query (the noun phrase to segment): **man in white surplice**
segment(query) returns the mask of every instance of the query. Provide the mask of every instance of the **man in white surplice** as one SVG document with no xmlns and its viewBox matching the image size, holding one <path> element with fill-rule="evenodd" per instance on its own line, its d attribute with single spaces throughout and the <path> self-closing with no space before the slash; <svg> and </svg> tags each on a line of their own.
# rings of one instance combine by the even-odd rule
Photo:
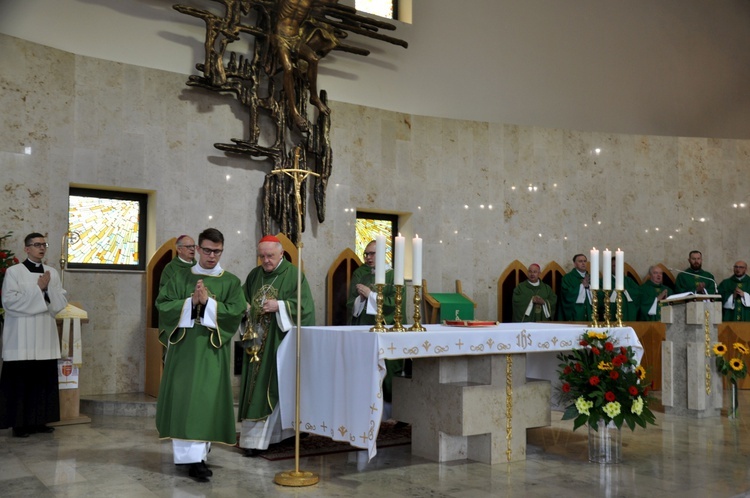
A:
<svg viewBox="0 0 750 498">
<path fill-rule="evenodd" d="M 24 262 L 8 268 L 4 278 L 2 290 L 2 302 L 5 312 L 5 323 L 3 333 L 3 371 L 0 377 L 0 429 L 12 427 L 14 437 L 27 437 L 33 433 L 54 431 L 45 424 L 59 420 L 59 399 L 57 363 L 61 353 L 55 317 L 67 304 L 66 292 L 62 288 L 60 278 L 56 270 L 42 263 L 48 247 L 45 238 L 41 233 L 31 233 L 25 237 L 24 248 L 27 258 Z"/>
</svg>

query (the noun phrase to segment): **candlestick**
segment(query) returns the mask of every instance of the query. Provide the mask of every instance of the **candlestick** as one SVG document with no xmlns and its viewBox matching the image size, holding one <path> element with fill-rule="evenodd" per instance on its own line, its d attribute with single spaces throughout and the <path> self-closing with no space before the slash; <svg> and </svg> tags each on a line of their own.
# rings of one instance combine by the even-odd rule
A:
<svg viewBox="0 0 750 498">
<path fill-rule="evenodd" d="M 599 289 L 599 251 L 594 247 L 590 252 L 590 289 L 593 291 Z"/>
<path fill-rule="evenodd" d="M 381 234 L 376 236 L 376 251 L 375 274 L 375 284 L 385 284 L 385 236 Z"/>
<path fill-rule="evenodd" d="M 403 332 L 407 330 L 402 324 L 402 291 L 404 287 L 403 285 L 395 285 L 395 306 L 396 306 L 394 314 L 394 325 L 388 330 L 391 332 Z"/>
<path fill-rule="evenodd" d="M 602 290 L 612 290 L 612 270 L 611 266 L 612 258 L 612 254 L 609 249 L 605 249 L 603 252 L 602 270 L 603 274 L 602 281 Z"/>
<path fill-rule="evenodd" d="M 610 306 L 611 292 L 611 288 L 606 292 L 604 292 L 604 317 L 605 325 L 608 329 L 611 326 L 610 321 Z"/>
<path fill-rule="evenodd" d="M 404 282 L 404 258 L 405 238 L 400 234 L 395 238 L 394 249 L 394 285 L 399 286 L 403 286 Z"/>
<path fill-rule="evenodd" d="M 414 317 L 413 315 L 414 322 L 412 326 L 407 331 L 426 331 L 426 328 L 420 323 L 421 319 L 421 297 L 420 293 L 422 285 L 414 285 L 414 300 L 413 298 L 414 306 Z"/>
<path fill-rule="evenodd" d="M 592 323 L 591 327 L 595 328 L 599 327 L 598 318 L 598 292 L 594 290 L 591 294 L 592 298 Z"/>
<path fill-rule="evenodd" d="M 370 328 L 370 332 L 384 332 L 387 330 L 384 326 L 383 307 L 383 290 L 384 284 L 378 283 L 376 286 L 377 297 L 376 298 L 377 308 L 375 320 L 375 325 Z"/>
<path fill-rule="evenodd" d="M 618 248 L 615 254 L 615 288 L 618 292 L 624 290 L 624 252 Z"/>
<path fill-rule="evenodd" d="M 617 327 L 623 327 L 622 318 L 622 298 L 623 290 L 616 290 L 617 295 L 616 300 L 616 311 Z"/>
<path fill-rule="evenodd" d="M 412 283 L 416 286 L 422 286 L 422 240 L 416 234 L 412 241 L 413 255 L 413 262 Z"/>
</svg>

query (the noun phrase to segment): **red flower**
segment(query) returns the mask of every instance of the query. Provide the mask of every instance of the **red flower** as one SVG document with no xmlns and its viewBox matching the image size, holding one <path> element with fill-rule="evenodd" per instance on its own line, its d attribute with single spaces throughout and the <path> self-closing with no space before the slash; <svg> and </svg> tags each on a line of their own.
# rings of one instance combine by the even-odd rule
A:
<svg viewBox="0 0 750 498">
<path fill-rule="evenodd" d="M 13 260 L 14 264 L 18 264 L 19 262 L 18 258 L 14 257 Z"/>
<path fill-rule="evenodd" d="M 620 347 L 620 351 L 622 355 L 626 355 L 627 351 L 628 350 L 624 347 Z"/>
<path fill-rule="evenodd" d="M 569 383 L 564 383 L 562 386 L 562 391 L 566 393 L 570 392 L 571 387 Z"/>
<path fill-rule="evenodd" d="M 609 374 L 611 379 L 615 380 L 619 378 L 619 372 L 615 370 L 611 370 Z"/>
<path fill-rule="evenodd" d="M 576 363 L 574 367 L 577 372 L 582 372 L 582 365 L 580 363 Z"/>
<path fill-rule="evenodd" d="M 581 340 L 579 344 L 582 346 L 588 346 L 588 342 L 584 340 Z"/>
<path fill-rule="evenodd" d="M 606 351 L 610 352 L 614 350 L 614 345 L 610 342 L 606 342 L 604 346 Z"/>
<path fill-rule="evenodd" d="M 605 398 L 608 402 L 612 402 L 615 401 L 616 397 L 614 393 L 610 391 L 607 391 L 605 394 Z"/>
<path fill-rule="evenodd" d="M 4 251 L 0 251 L 0 259 L 4 259 L 7 258 L 7 253 Z"/>
<path fill-rule="evenodd" d="M 571 367 L 566 365 L 563 371 L 564 376 L 565 375 L 568 375 L 573 372 L 572 371 Z"/>
<path fill-rule="evenodd" d="M 598 348 L 594 347 L 592 347 L 591 350 L 594 355 L 598 355 L 600 354 L 600 350 Z"/>
<path fill-rule="evenodd" d="M 591 378 L 590 376 L 589 383 L 593 386 L 597 386 L 600 382 L 600 380 L 598 376 L 592 376 Z"/>
<path fill-rule="evenodd" d="M 645 387 L 643 391 L 643 396 L 647 396 L 649 391 L 649 387 Z"/>
<path fill-rule="evenodd" d="M 618 367 L 622 366 L 622 359 L 620 355 L 618 355 L 613 358 L 612 363 L 614 367 Z"/>
<path fill-rule="evenodd" d="M 629 388 L 629 392 L 632 396 L 636 396 L 638 394 L 638 390 L 637 387 L 634 386 L 630 386 Z M 644 395 L 646 391 L 644 389 Z"/>
</svg>

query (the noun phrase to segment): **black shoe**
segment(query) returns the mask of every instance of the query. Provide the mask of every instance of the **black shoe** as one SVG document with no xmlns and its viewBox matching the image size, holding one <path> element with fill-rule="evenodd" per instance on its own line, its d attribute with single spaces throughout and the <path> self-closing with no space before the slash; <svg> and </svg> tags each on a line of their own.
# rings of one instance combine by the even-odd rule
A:
<svg viewBox="0 0 750 498">
<path fill-rule="evenodd" d="M 14 428 L 12 429 L 12 433 L 13 437 L 24 438 L 28 438 L 30 434 L 30 433 L 26 428 L 20 427 L 18 428 Z"/>
<path fill-rule="evenodd" d="M 248 449 L 245 449 L 244 456 L 247 457 L 257 457 L 261 455 L 267 451 L 263 450 L 252 448 Z"/>
<path fill-rule="evenodd" d="M 193 478 L 198 482 L 209 482 L 209 478 L 210 474 L 208 474 L 209 470 L 202 461 L 199 463 L 194 463 L 190 464 L 189 472 L 189 476 Z"/>
<path fill-rule="evenodd" d="M 207 465 L 205 462 L 206 461 L 201 461 L 200 465 L 205 469 L 205 471 L 209 477 L 213 476 L 213 472 L 212 471 Z"/>
<path fill-rule="evenodd" d="M 39 425 L 41 426 L 37 426 L 34 428 L 36 433 L 51 433 L 55 431 L 55 428 L 44 425 Z"/>
</svg>

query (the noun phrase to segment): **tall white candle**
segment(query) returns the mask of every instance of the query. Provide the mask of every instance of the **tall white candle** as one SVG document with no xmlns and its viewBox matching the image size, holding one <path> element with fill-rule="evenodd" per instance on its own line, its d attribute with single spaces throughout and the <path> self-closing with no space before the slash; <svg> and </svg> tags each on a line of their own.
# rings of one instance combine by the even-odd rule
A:
<svg viewBox="0 0 750 498">
<path fill-rule="evenodd" d="M 612 269 L 611 265 L 612 259 L 612 253 L 609 249 L 605 248 L 603 252 L 602 270 L 603 274 L 602 281 L 602 290 L 612 290 Z"/>
<path fill-rule="evenodd" d="M 376 251 L 375 274 L 375 284 L 385 284 L 385 247 L 386 249 L 385 236 L 381 234 L 376 236 Z"/>
<path fill-rule="evenodd" d="M 615 290 L 624 290 L 624 252 L 618 248 L 615 254 Z"/>
<path fill-rule="evenodd" d="M 394 253 L 394 285 L 404 285 L 404 258 L 405 238 L 400 234 L 395 238 Z"/>
<path fill-rule="evenodd" d="M 422 239 L 415 235 L 412 242 L 413 254 L 413 264 L 412 281 L 413 285 L 422 286 Z"/>
<path fill-rule="evenodd" d="M 599 290 L 599 251 L 594 247 L 590 252 L 590 284 L 590 289 L 595 290 Z"/>
</svg>

